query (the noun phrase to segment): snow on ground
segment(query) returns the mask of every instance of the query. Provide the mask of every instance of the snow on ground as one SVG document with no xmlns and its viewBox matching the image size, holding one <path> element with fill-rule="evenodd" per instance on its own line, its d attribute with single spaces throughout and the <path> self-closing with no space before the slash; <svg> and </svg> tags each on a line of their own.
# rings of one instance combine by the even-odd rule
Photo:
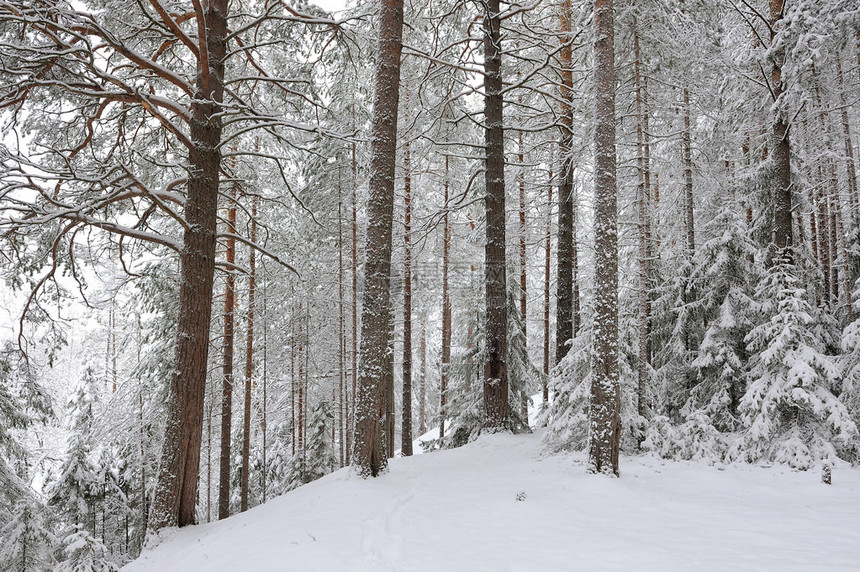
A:
<svg viewBox="0 0 860 572">
<path fill-rule="evenodd" d="M 163 542 L 126 567 L 126 571 L 369 571 L 573 571 L 577 570 L 672 571 L 860 571 L 860 470 L 839 464 L 833 471 L 833 486 L 822 485 L 817 472 L 794 472 L 781 467 L 732 466 L 721 469 L 693 463 L 664 462 L 650 457 L 622 457 L 622 478 L 586 475 L 584 455 L 540 456 L 540 435 L 488 435 L 463 448 L 392 460 L 388 475 L 364 481 L 344 469 L 226 521 L 168 532 Z"/>
</svg>

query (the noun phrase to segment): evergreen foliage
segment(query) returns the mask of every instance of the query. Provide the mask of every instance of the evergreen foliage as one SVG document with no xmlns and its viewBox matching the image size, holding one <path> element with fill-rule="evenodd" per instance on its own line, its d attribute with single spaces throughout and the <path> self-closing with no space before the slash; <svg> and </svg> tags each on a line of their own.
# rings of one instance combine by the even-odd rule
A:
<svg viewBox="0 0 860 572">
<path fill-rule="evenodd" d="M 839 373 L 835 360 L 823 353 L 823 343 L 813 335 L 813 313 L 796 273 L 796 267 L 784 261 L 777 261 L 762 279 L 756 289 L 757 313 L 761 320 L 745 338 L 751 357 L 747 389 L 740 402 L 739 410 L 744 426 L 742 436 L 729 452 L 730 458 L 752 461 L 763 460 L 784 463 L 799 469 L 809 469 L 822 459 L 833 459 L 841 452 L 851 451 L 857 435 L 857 427 L 845 407 L 833 392 L 837 390 Z"/>
</svg>

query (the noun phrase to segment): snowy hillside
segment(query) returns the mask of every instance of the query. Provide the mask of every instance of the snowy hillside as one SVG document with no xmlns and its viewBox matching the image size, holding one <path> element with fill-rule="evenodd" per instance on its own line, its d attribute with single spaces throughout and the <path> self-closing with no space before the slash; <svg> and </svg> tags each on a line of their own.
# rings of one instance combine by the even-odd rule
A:
<svg viewBox="0 0 860 572">
<path fill-rule="evenodd" d="M 226 521 L 168 532 L 162 543 L 125 568 L 128 572 L 297 570 L 304 571 L 526 571 L 601 570 L 655 571 L 690 570 L 857 571 L 860 559 L 860 471 L 841 464 L 834 469 L 832 487 L 820 484 L 818 472 L 793 472 L 784 468 L 730 467 L 723 470 L 694 463 L 667 463 L 644 457 L 622 459 L 621 479 L 586 475 L 582 455 L 540 457 L 540 435 L 490 435 L 460 449 L 392 460 L 390 474 L 364 482 L 344 469 Z"/>
</svg>

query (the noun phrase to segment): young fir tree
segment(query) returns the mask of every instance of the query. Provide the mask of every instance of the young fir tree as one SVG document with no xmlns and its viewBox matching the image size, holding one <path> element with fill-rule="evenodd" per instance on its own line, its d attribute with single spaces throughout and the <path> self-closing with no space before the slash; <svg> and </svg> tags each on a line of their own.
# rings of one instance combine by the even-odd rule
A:
<svg viewBox="0 0 860 572">
<path fill-rule="evenodd" d="M 286 490 L 291 490 L 320 478 L 334 471 L 337 467 L 337 458 L 331 438 L 332 427 L 334 420 L 331 404 L 327 401 L 321 400 L 316 403 L 311 410 L 308 421 L 307 434 L 304 450 L 297 452 L 290 463 L 287 476 Z"/>
<path fill-rule="evenodd" d="M 733 205 L 726 205 L 702 230 L 702 235 L 714 237 L 703 242 L 697 252 L 691 281 L 703 295 L 698 304 L 706 325 L 703 337 L 692 365 L 695 376 L 695 383 L 681 412 L 687 418 L 697 412 L 704 413 L 716 429 L 724 432 L 738 429 L 738 405 L 745 388 L 747 354 L 744 339 L 752 327 L 749 311 L 753 303 L 750 296 L 755 269 L 751 260 L 756 248 L 750 240 L 744 219 Z"/>
<path fill-rule="evenodd" d="M 100 539 L 84 529 L 74 531 L 63 538 L 62 547 L 63 561 L 55 568 L 55 572 L 119 572 L 119 566 L 112 561 L 108 550 Z"/>
<path fill-rule="evenodd" d="M 747 348 L 751 356 L 747 390 L 740 402 L 739 411 L 746 430 L 729 452 L 729 457 L 753 462 L 762 460 L 783 463 L 799 469 L 808 469 L 821 459 L 833 459 L 856 445 L 857 427 L 845 407 L 833 393 L 837 386 L 839 372 L 833 359 L 823 353 L 821 341 L 813 335 L 813 310 L 800 283 L 795 266 L 785 261 L 777 261 L 756 287 L 756 298 L 760 322 L 746 337 Z"/>
<path fill-rule="evenodd" d="M 481 318 L 482 309 L 477 304 L 466 316 L 466 326 L 469 332 L 464 341 L 466 346 L 459 349 L 453 357 L 447 389 L 446 418 L 446 430 L 439 446 L 446 448 L 453 448 L 461 446 L 473 440 L 479 435 L 483 414 L 483 395 L 477 372 L 478 364 L 483 364 L 485 332 Z M 479 294 L 476 290 L 473 300 L 480 300 Z"/>
<path fill-rule="evenodd" d="M 531 393 L 538 390 L 539 385 L 538 381 L 541 374 L 531 361 L 528 354 L 526 343 L 526 335 L 522 315 L 517 308 L 517 289 L 515 280 L 508 281 L 516 286 L 510 289 L 508 299 L 508 327 L 507 362 L 509 382 L 509 396 L 511 428 L 516 432 L 529 432 L 528 406 Z"/>
<path fill-rule="evenodd" d="M 88 526 L 92 534 L 96 534 L 96 502 L 102 484 L 99 478 L 99 471 L 93 462 L 93 450 L 92 435 L 94 406 L 98 400 L 97 386 L 98 382 L 93 366 L 88 365 L 83 376 L 68 405 L 69 412 L 68 425 L 70 432 L 66 451 L 60 466 L 46 488 L 46 493 L 50 504 L 55 507 L 66 534 L 72 534 Z"/>
<path fill-rule="evenodd" d="M 21 438 L 21 434 L 38 422 L 46 422 L 50 413 L 50 402 L 41 386 L 32 381 L 21 383 L 15 374 L 15 352 L 6 346 L 0 354 L 0 508 L 0 542 L 0 570 L 23 571 L 49 569 L 53 563 L 50 549 L 56 542 L 48 520 L 48 510 L 34 494 L 32 489 L 27 485 L 31 455 Z"/>
<path fill-rule="evenodd" d="M 839 399 L 844 404 L 856 425 L 860 428 L 860 318 L 858 318 L 848 324 L 844 329 L 841 340 L 842 355 L 840 357 L 840 366 L 842 377 L 842 385 Z M 860 303 L 855 292 L 854 315 L 860 316 Z M 855 459 L 860 451 L 860 445 L 853 451 Z"/>
<path fill-rule="evenodd" d="M 587 446 L 588 434 L 588 403 L 591 381 L 591 362 L 589 350 L 591 343 L 591 321 L 586 319 L 583 327 L 571 341 L 570 348 L 566 355 L 549 374 L 548 387 L 550 398 L 550 405 L 544 414 L 547 425 L 547 431 L 544 437 L 544 442 L 550 451 L 575 450 L 583 450 Z"/>
<path fill-rule="evenodd" d="M 331 438 L 334 416 L 330 402 L 321 400 L 314 405 L 311 411 L 308 428 L 308 438 L 305 469 L 305 482 L 310 482 L 320 478 L 334 471 L 338 466 L 336 453 Z"/>
<path fill-rule="evenodd" d="M 30 493 L 20 495 L 18 502 L 11 506 L 8 520 L 0 529 L 0 569 L 12 572 L 26 572 L 32 570 L 50 570 L 54 563 L 50 549 L 57 541 L 45 519 L 46 508 L 37 501 Z M 0 481 L 2 488 L 8 489 L 15 485 L 4 478 L 0 467 Z M 24 484 L 20 482 L 19 491 L 26 493 L 23 489 Z"/>
</svg>

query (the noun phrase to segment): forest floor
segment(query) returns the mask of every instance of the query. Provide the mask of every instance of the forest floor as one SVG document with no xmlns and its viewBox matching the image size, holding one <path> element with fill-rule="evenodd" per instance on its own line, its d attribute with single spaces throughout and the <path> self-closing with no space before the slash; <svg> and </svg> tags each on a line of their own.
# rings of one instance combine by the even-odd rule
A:
<svg viewBox="0 0 860 572">
<path fill-rule="evenodd" d="M 529 435 L 487 435 L 460 449 L 393 459 L 387 475 L 365 481 L 344 469 L 228 520 L 167 532 L 161 543 L 124 569 L 130 571 L 371 571 L 584 571 L 607 570 L 642 571 L 860 571 L 860 469 L 841 464 L 834 468 L 832 486 L 822 485 L 818 471 L 794 472 L 785 467 L 711 466 L 689 462 L 666 462 L 649 456 L 621 457 L 621 478 L 587 475 L 584 454 L 543 455 L 540 433 Z"/>
</svg>

